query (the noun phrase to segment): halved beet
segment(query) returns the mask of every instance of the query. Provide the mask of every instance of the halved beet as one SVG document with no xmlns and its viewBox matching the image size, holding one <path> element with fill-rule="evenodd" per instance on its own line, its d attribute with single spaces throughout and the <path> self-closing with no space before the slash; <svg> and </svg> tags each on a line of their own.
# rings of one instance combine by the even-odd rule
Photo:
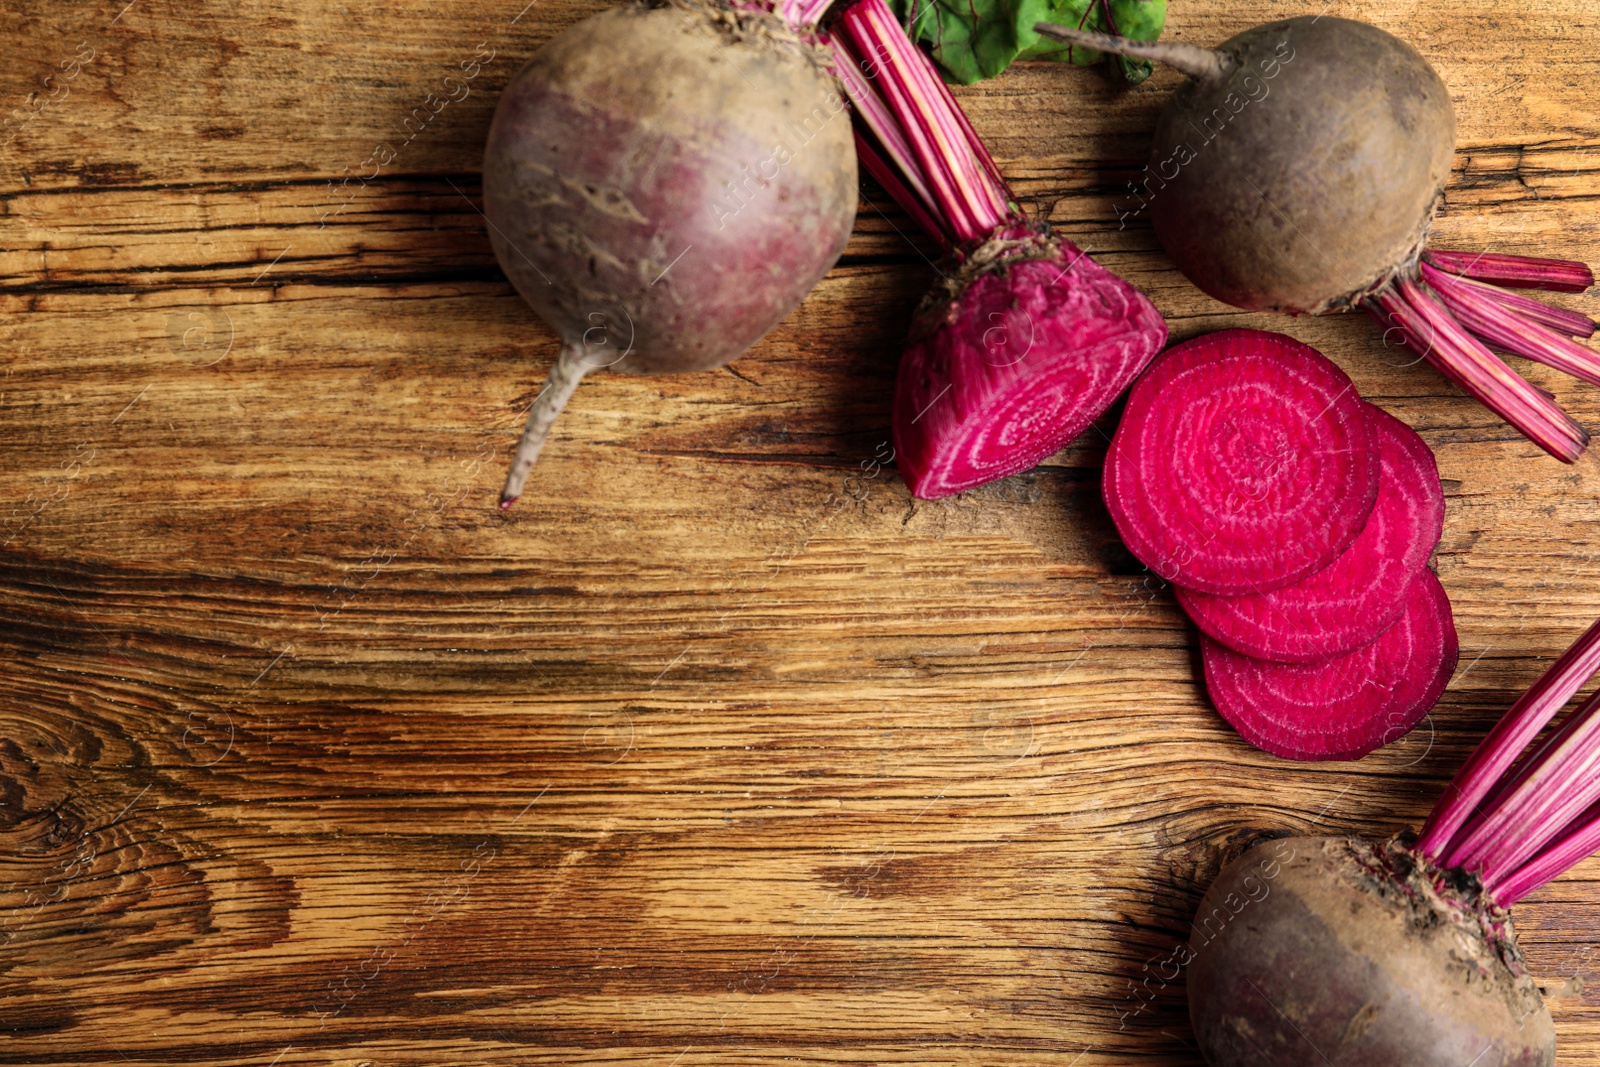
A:
<svg viewBox="0 0 1600 1067">
<path fill-rule="evenodd" d="M 1366 411 L 1349 377 L 1317 351 L 1282 334 L 1236 329 L 1208 334 L 1168 349 L 1136 383 L 1105 463 L 1104 495 L 1111 515 L 1131 553 L 1164 578 L 1197 591 L 1233 596 L 1279 589 L 1326 567 L 1355 540 L 1371 514 L 1379 485 L 1379 460 Z"/>
<path fill-rule="evenodd" d="M 1217 711 L 1251 744 L 1273 755 L 1296 760 L 1355 760 L 1404 735 L 1416 725 L 1440 697 L 1457 663 L 1458 645 L 1449 600 L 1435 574 L 1425 568 L 1406 593 L 1406 609 L 1398 621 L 1373 642 L 1349 654 L 1309 664 L 1278 664 L 1245 656 L 1202 634 L 1201 642 L 1207 686 Z"/>
<path fill-rule="evenodd" d="M 1376 639 L 1398 619 L 1406 607 L 1406 589 L 1421 572 L 1442 531 L 1445 503 L 1433 451 L 1411 428 L 1374 405 L 1366 404 L 1380 458 L 1380 484 L 1375 506 L 1361 534 L 1329 566 L 1293 584 L 1266 593 L 1224 597 L 1178 587 L 1175 593 L 1180 604 L 1202 631 L 1236 651 L 1255 658 L 1288 663 L 1304 663 L 1348 653 Z"/>
<path fill-rule="evenodd" d="M 995 232 L 967 258 L 966 265 L 931 292 L 917 313 L 901 363 L 895 392 L 893 432 L 899 467 L 914 497 L 938 499 L 1032 468 L 1070 442 L 1115 401 L 1167 340 L 1166 322 L 1146 297 L 1062 237 L 1048 236 L 1029 224 L 1014 224 Z"/>
</svg>

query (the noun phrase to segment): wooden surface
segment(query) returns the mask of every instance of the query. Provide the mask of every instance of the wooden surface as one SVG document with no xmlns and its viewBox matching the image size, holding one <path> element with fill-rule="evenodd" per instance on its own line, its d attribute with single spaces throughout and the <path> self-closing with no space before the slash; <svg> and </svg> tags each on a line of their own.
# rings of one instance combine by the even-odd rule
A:
<svg viewBox="0 0 1600 1067">
<path fill-rule="evenodd" d="M 0 10 L 0 100 L 19 109 L 0 141 L 0 418 L 0 1062 L 42 1064 L 1195 1064 L 1181 986 L 1146 980 L 1185 935 L 1197 895 L 1223 858 L 1266 831 L 1389 833 L 1415 824 L 1494 717 L 1600 610 L 1600 473 L 1593 458 L 1562 468 L 1352 317 L 1292 323 L 1232 312 L 1186 285 L 1141 225 L 1118 232 L 1113 211 L 1174 76 L 1118 92 L 1092 72 L 1030 64 L 960 96 L 1027 202 L 1154 298 L 1180 338 L 1231 324 L 1285 328 L 1339 360 L 1366 395 L 1418 428 L 1437 451 L 1450 502 L 1437 566 L 1456 608 L 1463 662 L 1444 699 L 1416 734 L 1356 765 L 1294 766 L 1248 749 L 1210 712 L 1196 683 L 1196 642 L 1171 600 L 1120 548 L 1097 494 L 1107 421 L 1038 470 L 940 504 L 914 503 L 883 455 L 897 343 L 931 271 L 903 216 L 871 189 L 848 254 L 799 311 L 729 371 L 661 380 L 598 374 L 582 387 L 516 510 L 494 510 L 504 460 L 554 345 L 496 269 L 476 207 L 480 149 L 499 88 L 540 42 L 598 7 L 587 0 L 366 6 L 23 1 Z M 1583 1 L 1330 4 L 1406 36 L 1437 65 L 1455 97 L 1461 139 L 1439 243 L 1600 260 L 1600 15 Z M 1600 979 L 1600 863 L 1590 862 L 1517 909 L 1531 967 L 1550 982 L 1565 1064 L 1600 1064 L 1600 996 L 1561 983 Z M 1307 5 L 1174 0 L 1170 36 L 1205 44 Z M 406 144 L 399 123 L 464 64 L 478 74 Z M 1600 432 L 1600 390 L 1532 370 L 1583 422 Z"/>
</svg>

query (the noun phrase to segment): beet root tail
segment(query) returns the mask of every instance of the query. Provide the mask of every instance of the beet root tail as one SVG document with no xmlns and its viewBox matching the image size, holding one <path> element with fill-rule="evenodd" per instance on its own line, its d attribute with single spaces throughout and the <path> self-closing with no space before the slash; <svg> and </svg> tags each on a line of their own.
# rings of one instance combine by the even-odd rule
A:
<svg viewBox="0 0 1600 1067">
<path fill-rule="evenodd" d="M 1043 22 L 1034 24 L 1034 31 L 1050 39 L 1096 51 L 1159 62 L 1201 81 L 1220 79 L 1228 68 L 1220 52 L 1180 42 L 1168 41 L 1140 41 L 1101 32 Z"/>
<path fill-rule="evenodd" d="M 585 360 L 585 353 L 581 344 L 566 343 L 562 348 L 550 370 L 544 387 L 530 408 L 526 426 L 514 453 L 498 506 L 503 510 L 509 508 L 520 496 L 528 476 L 536 462 L 552 426 L 585 375 L 597 367 Z"/>
</svg>

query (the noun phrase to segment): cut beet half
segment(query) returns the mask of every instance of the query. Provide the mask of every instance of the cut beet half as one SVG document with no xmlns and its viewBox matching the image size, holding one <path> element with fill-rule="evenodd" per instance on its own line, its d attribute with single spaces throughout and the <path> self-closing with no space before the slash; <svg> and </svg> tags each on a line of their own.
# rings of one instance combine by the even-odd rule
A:
<svg viewBox="0 0 1600 1067">
<path fill-rule="evenodd" d="M 1224 330 L 1177 345 L 1156 360 L 1135 385 L 1106 460 L 1103 496 L 1129 551 L 1162 577 L 1193 590 L 1227 596 L 1261 593 L 1289 585 L 1329 565 L 1358 536 L 1373 510 L 1379 483 L 1379 457 L 1366 410 L 1348 376 L 1315 350 L 1284 335 L 1252 330 Z"/>
<path fill-rule="evenodd" d="M 1207 637 L 1201 639 L 1207 687 L 1217 711 L 1249 744 L 1282 758 L 1308 761 L 1357 759 L 1409 732 L 1439 699 L 1457 663 L 1458 643 L 1449 601 L 1436 576 L 1426 568 L 1407 590 L 1405 610 L 1398 621 L 1375 641 L 1351 653 L 1310 664 L 1277 664 L 1244 656 Z"/>
<path fill-rule="evenodd" d="M 831 25 L 839 75 L 852 102 L 859 159 L 866 170 L 942 245 L 941 280 L 918 310 L 899 370 L 891 425 L 899 469 L 913 496 L 934 500 L 1026 470 L 1067 444 L 1107 409 L 1167 340 L 1165 321 L 1148 300 L 1073 244 L 1024 216 L 992 158 L 926 55 L 912 42 L 884 0 L 850 2 Z"/>
<path fill-rule="evenodd" d="M 1046 236 L 1024 224 L 990 239 L 983 269 L 962 272 L 933 294 L 920 311 L 901 362 L 896 388 L 893 429 L 899 467 L 914 497 L 936 499 L 1032 468 L 1075 438 L 1121 394 L 1166 341 L 1165 321 L 1147 299 L 1063 238 Z"/>
<path fill-rule="evenodd" d="M 1348 653 L 1369 643 L 1394 624 L 1406 608 L 1406 590 L 1422 571 L 1440 536 L 1446 507 L 1433 453 L 1415 431 L 1380 408 L 1366 404 L 1380 458 L 1380 484 L 1375 506 L 1364 528 L 1348 548 L 1327 567 L 1291 585 L 1265 593 L 1227 598 L 1177 587 L 1178 601 L 1202 631 L 1238 652 L 1255 658 L 1286 663 L 1304 663 Z"/>
</svg>

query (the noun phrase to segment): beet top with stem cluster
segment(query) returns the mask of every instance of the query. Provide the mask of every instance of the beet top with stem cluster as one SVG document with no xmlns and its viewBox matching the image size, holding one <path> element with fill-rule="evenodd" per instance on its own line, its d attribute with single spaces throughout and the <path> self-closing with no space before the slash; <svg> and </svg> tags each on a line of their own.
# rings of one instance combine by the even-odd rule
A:
<svg viewBox="0 0 1600 1067">
<path fill-rule="evenodd" d="M 1191 1020 L 1202 1051 L 1211 1067 L 1280 1067 L 1287 1063 L 1320 1063 L 1332 1067 L 1457 1067 L 1471 1063 L 1523 1067 L 1553 1067 L 1557 1047 L 1553 1021 L 1517 944 L 1510 908 L 1600 847 L 1600 692 L 1585 700 L 1540 741 L 1539 736 L 1573 695 L 1600 669 L 1600 625 L 1598 621 L 1511 707 L 1455 777 L 1417 838 L 1404 835 L 1380 842 L 1345 837 L 1281 838 L 1256 846 L 1224 869 L 1206 893 L 1193 926 L 1187 979 Z"/>
</svg>

